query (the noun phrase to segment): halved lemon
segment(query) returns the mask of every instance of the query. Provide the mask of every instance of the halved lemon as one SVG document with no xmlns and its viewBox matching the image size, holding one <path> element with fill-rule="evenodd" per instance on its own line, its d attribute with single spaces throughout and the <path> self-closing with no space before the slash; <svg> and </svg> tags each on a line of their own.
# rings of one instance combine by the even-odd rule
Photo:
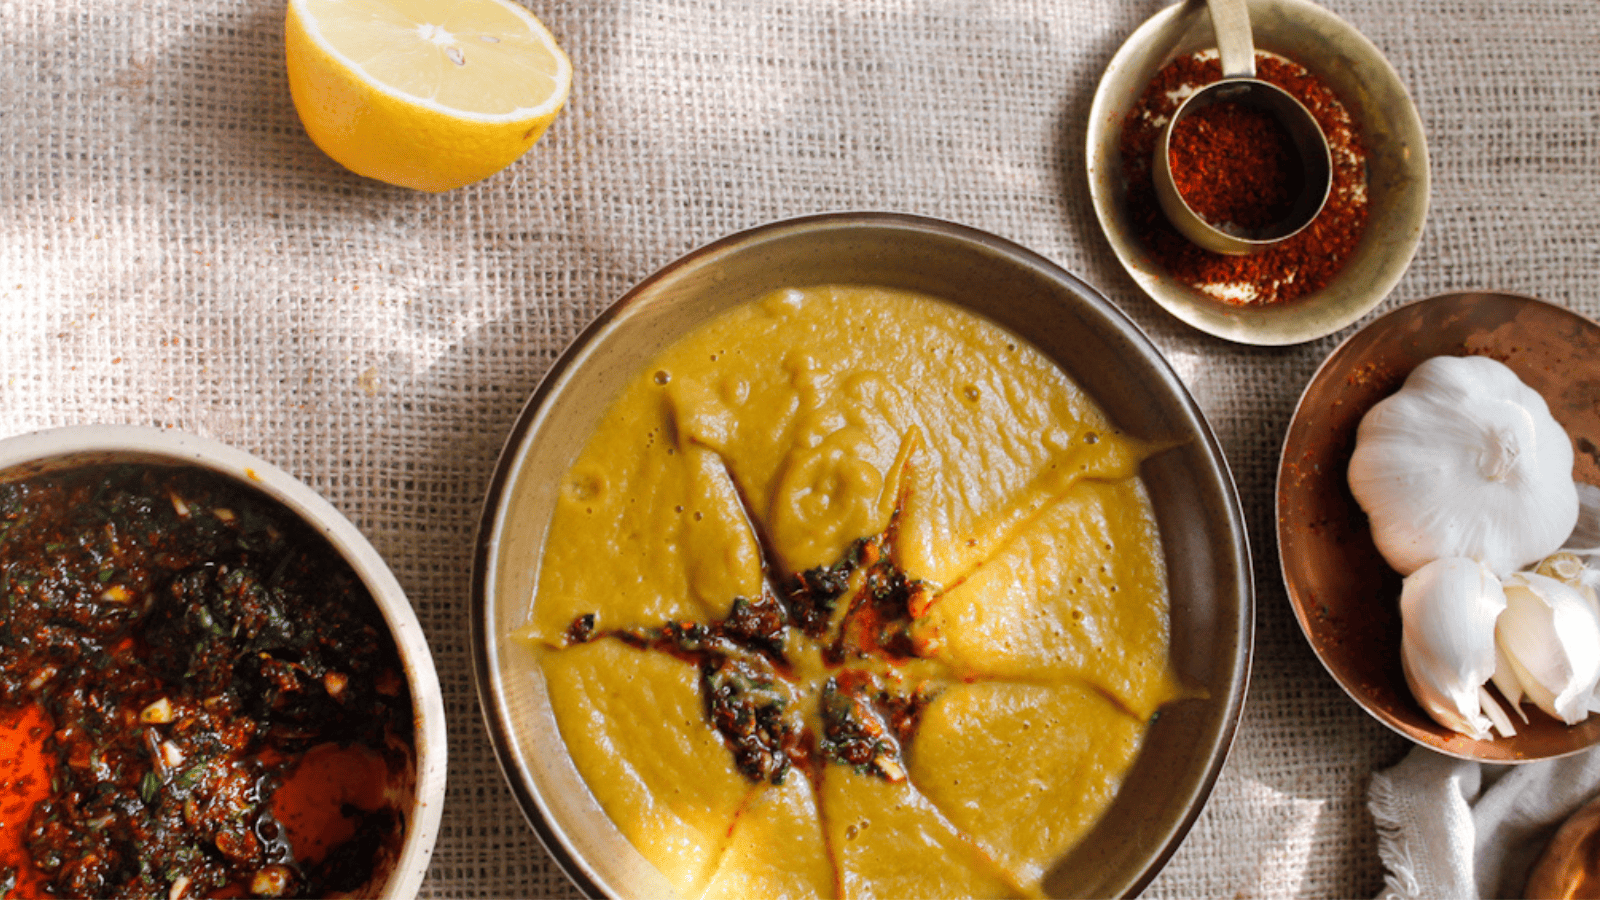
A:
<svg viewBox="0 0 1600 900">
<path fill-rule="evenodd" d="M 572 65 L 547 28 L 525 9 L 509 0 L 289 0 L 286 22 L 286 62 L 290 89 L 297 112 L 314 143 L 336 161 L 359 174 L 393 184 L 436 193 L 489 177 L 521 156 L 543 135 L 569 96 Z"/>
</svg>

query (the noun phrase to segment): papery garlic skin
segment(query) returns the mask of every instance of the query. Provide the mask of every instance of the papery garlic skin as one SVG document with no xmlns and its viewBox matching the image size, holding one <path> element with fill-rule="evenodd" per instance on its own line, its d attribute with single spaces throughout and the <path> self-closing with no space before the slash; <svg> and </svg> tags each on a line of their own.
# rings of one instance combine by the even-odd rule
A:
<svg viewBox="0 0 1600 900">
<path fill-rule="evenodd" d="M 1520 690 L 1544 712 L 1570 725 L 1587 718 L 1591 696 L 1600 680 L 1600 616 L 1582 593 L 1565 582 L 1531 572 L 1517 572 L 1503 581 L 1505 607 L 1496 624 L 1496 640 L 1502 653 L 1501 660 L 1511 671 L 1495 671 L 1494 682 L 1511 701 L 1517 702 L 1505 682 L 1513 677 Z"/>
<path fill-rule="evenodd" d="M 1374 542 L 1386 560 L 1402 575 L 1410 575 L 1431 560 L 1448 557 L 1476 558 L 1502 577 L 1533 563 L 1560 547 L 1572 532 L 1578 516 L 1578 494 L 1572 475 L 1572 443 L 1542 398 L 1505 365 L 1489 358 L 1440 356 L 1423 361 L 1409 376 L 1400 390 L 1376 404 L 1361 420 L 1348 473 L 1350 489 L 1370 520 Z"/>
<path fill-rule="evenodd" d="M 1448 728 L 1481 740 L 1491 739 L 1490 728 L 1495 722 L 1485 713 L 1485 703 L 1494 704 L 1483 689 L 1496 669 L 1495 623 L 1507 605 L 1500 579 L 1479 561 L 1462 558 L 1444 558 L 1423 565 L 1403 581 L 1400 602 L 1402 621 L 1402 664 L 1407 683 L 1416 699 L 1433 719 Z"/>
<path fill-rule="evenodd" d="M 1512 709 L 1524 723 L 1528 723 L 1528 716 L 1521 706 L 1524 695 L 1518 674 L 1498 640 L 1496 640 L 1496 666 L 1491 680 Z M 1515 733 L 1513 730 L 1501 729 L 1503 735 L 1508 736 Z"/>
<path fill-rule="evenodd" d="M 1579 501 L 1579 513 L 1575 527 L 1563 547 L 1577 554 L 1588 556 L 1600 556 L 1600 487 L 1581 482 L 1576 485 Z"/>
<path fill-rule="evenodd" d="M 1543 560 L 1532 570 L 1536 573 L 1562 582 L 1578 591 L 1600 615 L 1600 570 L 1587 564 L 1581 555 L 1566 551 L 1558 551 Z"/>
</svg>

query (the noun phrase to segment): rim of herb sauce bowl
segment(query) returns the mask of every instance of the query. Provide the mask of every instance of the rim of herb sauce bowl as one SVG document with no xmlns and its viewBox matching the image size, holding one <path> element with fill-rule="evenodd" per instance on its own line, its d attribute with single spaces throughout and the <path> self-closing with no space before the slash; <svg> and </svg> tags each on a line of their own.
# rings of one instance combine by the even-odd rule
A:
<svg viewBox="0 0 1600 900">
<path fill-rule="evenodd" d="M 471 621 L 475 675 L 488 731 L 508 783 L 540 840 L 581 890 L 592 896 L 671 896 L 671 887 L 609 820 L 579 775 L 558 731 L 545 684 L 529 650 L 504 636 L 525 622 L 559 482 L 617 393 L 651 358 L 695 327 L 728 308 L 776 289 L 824 284 L 869 285 L 920 292 L 986 318 L 1037 346 L 1083 388 L 1124 432 L 1165 446 L 1140 469 L 1156 510 L 1171 588 L 1172 660 L 1181 679 L 1204 694 L 1164 706 L 1112 806 L 1081 844 L 1053 866 L 1043 883 L 1050 896 L 1106 896 L 1137 893 L 1154 878 L 1198 816 L 1229 750 L 1243 702 L 1253 641 L 1253 599 L 1248 546 L 1237 494 L 1223 454 L 1202 413 L 1169 365 L 1139 329 L 1099 293 L 1039 255 L 993 235 L 943 221 L 898 213 L 829 213 L 776 222 L 729 236 L 692 252 L 645 279 L 605 311 L 567 348 L 533 393 L 508 436 L 488 490 L 475 548 Z"/>
<path fill-rule="evenodd" d="M 0 440 L 0 483 L 89 465 L 123 463 L 197 467 L 216 473 L 280 505 L 314 529 L 347 562 L 368 591 L 391 632 L 404 670 L 413 703 L 413 763 L 410 784 L 397 786 L 411 791 L 411 805 L 406 815 L 404 839 L 382 882 L 381 897 L 397 900 L 414 897 L 422 884 L 439 830 L 447 773 L 447 742 L 442 695 L 432 657 L 419 622 L 400 585 L 379 554 L 353 524 L 324 498 L 282 469 L 241 450 L 210 439 L 172 429 L 127 425 L 79 425 L 29 432 Z"/>
<path fill-rule="evenodd" d="M 1127 114 L 1154 76 L 1174 59 L 1216 47 L 1215 32 L 1203 0 L 1186 0 L 1155 13 L 1126 40 L 1106 69 L 1093 99 L 1086 131 L 1088 182 L 1097 219 L 1116 257 L 1141 290 L 1178 319 L 1199 330 L 1235 342 L 1254 345 L 1289 345 L 1313 340 L 1348 327 L 1381 303 L 1403 276 L 1420 242 L 1427 212 L 1430 183 L 1428 153 L 1421 118 L 1402 81 L 1375 45 L 1347 22 L 1308 0 L 1248 0 L 1249 21 L 1256 50 L 1281 55 L 1304 67 L 1335 92 L 1362 131 L 1367 150 L 1368 221 L 1363 236 L 1339 273 L 1324 287 L 1298 299 L 1257 306 L 1230 305 L 1179 282 L 1146 250 L 1128 219 L 1119 146 Z"/>
</svg>

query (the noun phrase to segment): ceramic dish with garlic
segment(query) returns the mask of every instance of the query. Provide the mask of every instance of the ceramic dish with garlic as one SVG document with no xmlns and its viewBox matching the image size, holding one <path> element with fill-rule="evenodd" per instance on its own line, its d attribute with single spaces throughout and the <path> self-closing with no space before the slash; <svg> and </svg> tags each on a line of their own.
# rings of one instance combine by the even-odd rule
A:
<svg viewBox="0 0 1600 900">
<path fill-rule="evenodd" d="M 1437 356 L 1418 364 L 1397 392 L 1374 405 L 1360 421 L 1347 475 L 1351 492 L 1368 517 L 1377 551 L 1404 578 L 1400 595 L 1402 664 L 1407 685 L 1429 717 L 1451 730 L 1479 740 L 1514 736 L 1528 704 L 1571 726 L 1600 710 L 1600 511 L 1600 490 L 1573 479 L 1573 444 L 1541 396 L 1501 362 L 1482 356 Z"/>
</svg>

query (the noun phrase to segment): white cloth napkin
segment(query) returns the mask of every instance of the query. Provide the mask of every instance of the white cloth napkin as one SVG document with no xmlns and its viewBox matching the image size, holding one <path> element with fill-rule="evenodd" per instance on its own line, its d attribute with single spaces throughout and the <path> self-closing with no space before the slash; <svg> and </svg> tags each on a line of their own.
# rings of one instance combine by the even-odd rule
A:
<svg viewBox="0 0 1600 900">
<path fill-rule="evenodd" d="M 1415 898 L 1489 898 L 1522 896 L 1529 869 L 1559 825 L 1600 790 L 1600 748 L 1555 760 L 1511 766 L 1467 762 L 1416 747 L 1398 765 L 1373 775 L 1368 802 L 1379 832 L 1379 853 L 1386 870 L 1383 900 L 1411 900 Z"/>
</svg>

